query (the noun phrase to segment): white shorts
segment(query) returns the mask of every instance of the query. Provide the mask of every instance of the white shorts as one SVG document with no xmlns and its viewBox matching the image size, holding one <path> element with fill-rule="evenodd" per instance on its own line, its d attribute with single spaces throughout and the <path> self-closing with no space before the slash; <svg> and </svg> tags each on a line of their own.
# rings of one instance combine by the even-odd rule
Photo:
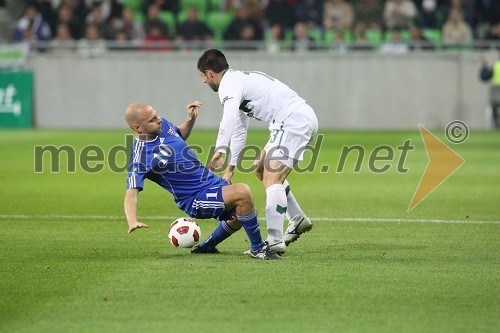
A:
<svg viewBox="0 0 500 333">
<path fill-rule="evenodd" d="M 278 160 L 292 169 L 297 162 L 303 160 L 303 156 L 305 151 L 318 131 L 318 120 L 312 108 L 308 104 L 303 104 L 282 121 L 278 122 L 272 122 L 269 127 L 270 133 L 270 138 L 264 149 L 266 152 L 266 159 L 273 160 Z"/>
</svg>

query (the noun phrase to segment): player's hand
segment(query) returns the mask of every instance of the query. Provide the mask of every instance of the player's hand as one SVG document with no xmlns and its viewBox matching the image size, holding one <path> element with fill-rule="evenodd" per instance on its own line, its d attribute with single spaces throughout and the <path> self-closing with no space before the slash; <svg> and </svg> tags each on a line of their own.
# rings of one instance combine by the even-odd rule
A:
<svg viewBox="0 0 500 333">
<path fill-rule="evenodd" d="M 230 184 L 232 184 L 232 181 L 231 180 L 233 176 L 234 172 L 228 168 L 227 168 L 223 176 L 223 179 L 229 183 Z"/>
<path fill-rule="evenodd" d="M 135 230 L 139 228 L 148 228 L 149 226 L 149 225 L 139 222 L 137 222 L 129 226 L 128 233 L 129 234 Z"/>
<path fill-rule="evenodd" d="M 222 171 L 222 168 L 224 163 L 224 159 L 221 153 L 220 152 L 216 152 L 210 161 L 209 165 L 209 169 L 214 172 L 218 172 Z"/>
<path fill-rule="evenodd" d="M 186 106 L 188 115 L 191 120 L 196 119 L 199 114 L 199 108 L 201 108 L 202 104 L 202 103 L 198 101 L 195 101 L 190 103 Z"/>
</svg>

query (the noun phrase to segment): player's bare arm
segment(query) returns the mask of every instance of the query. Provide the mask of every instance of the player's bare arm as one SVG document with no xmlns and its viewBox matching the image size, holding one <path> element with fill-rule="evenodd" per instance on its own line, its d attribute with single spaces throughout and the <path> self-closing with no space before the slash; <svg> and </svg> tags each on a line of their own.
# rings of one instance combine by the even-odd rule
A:
<svg viewBox="0 0 500 333">
<path fill-rule="evenodd" d="M 211 171 L 216 172 L 221 172 L 223 171 L 224 159 L 224 154 L 223 154 L 220 152 L 215 152 L 210 161 L 208 166 Z"/>
<path fill-rule="evenodd" d="M 188 116 L 186 120 L 181 124 L 178 126 L 179 132 L 180 130 L 183 140 L 187 140 L 194 126 L 197 116 L 198 118 L 199 112 L 200 107 L 201 109 L 202 103 L 198 101 L 196 101 L 189 103 L 186 107 Z"/>
<path fill-rule="evenodd" d="M 230 184 L 232 184 L 232 179 L 234 172 L 235 166 L 233 165 L 228 165 L 228 167 L 226 169 L 222 178 Z"/>
<path fill-rule="evenodd" d="M 129 227 L 128 234 L 139 228 L 148 228 L 149 225 L 137 221 L 137 201 L 139 190 L 137 189 L 127 189 L 126 192 L 124 202 L 124 207 L 125 213 Z"/>
</svg>

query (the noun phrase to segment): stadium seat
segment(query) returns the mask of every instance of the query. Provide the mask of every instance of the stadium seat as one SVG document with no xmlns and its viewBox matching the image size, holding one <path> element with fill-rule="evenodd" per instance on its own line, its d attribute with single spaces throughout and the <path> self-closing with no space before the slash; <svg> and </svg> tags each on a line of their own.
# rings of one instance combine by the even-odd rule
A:
<svg viewBox="0 0 500 333">
<path fill-rule="evenodd" d="M 134 11 L 139 11 L 141 8 L 142 4 L 142 0 L 123 0 L 123 5 L 128 8 L 130 8 Z"/>
<path fill-rule="evenodd" d="M 323 39 L 323 35 L 321 30 L 319 29 L 310 29 L 309 32 L 309 36 L 313 41 L 317 42 L 321 42 Z"/>
<path fill-rule="evenodd" d="M 422 35 L 430 42 L 436 44 L 440 44 L 441 42 L 441 31 L 438 29 L 423 29 L 422 31 Z"/>
<path fill-rule="evenodd" d="M 410 34 L 408 30 L 401 30 L 400 33 L 401 40 L 405 42 L 409 42 L 410 38 Z M 389 41 L 393 41 L 393 34 L 391 31 L 387 31 L 384 36 L 384 41 L 391 42 Z"/>
<path fill-rule="evenodd" d="M 207 11 L 207 7 L 208 1 L 206 0 L 180 0 L 180 10 L 185 12 L 188 8 L 193 7 L 197 8 L 200 16 L 201 16 L 201 14 L 205 15 Z"/>
<path fill-rule="evenodd" d="M 348 43 L 352 43 L 353 41 L 353 36 L 351 32 L 349 31 L 339 32 L 332 30 L 328 30 L 330 31 L 325 32 L 324 39 L 327 42 L 331 42 L 335 41 L 336 38 L 339 33 L 342 33 L 342 37 L 344 42 Z"/>
<path fill-rule="evenodd" d="M 222 4 L 225 1 L 223 0 L 209 0 L 209 11 L 217 11 L 217 12 L 221 10 Z"/>
<path fill-rule="evenodd" d="M 174 37 L 176 34 L 176 18 L 174 13 L 169 11 L 161 11 L 159 15 L 160 20 L 161 20 L 167 24 L 169 31 L 169 33 L 170 37 Z"/>
<path fill-rule="evenodd" d="M 209 12 L 206 18 L 206 23 L 211 30 L 213 31 L 214 35 L 214 39 L 218 40 L 222 40 L 223 35 L 228 26 L 231 22 L 233 18 L 232 14 L 224 12 Z"/>
<path fill-rule="evenodd" d="M 136 11 L 135 13 L 134 11 L 133 17 L 134 21 L 135 21 L 142 24 L 143 23 L 145 19 L 145 15 L 140 11 Z"/>
<path fill-rule="evenodd" d="M 184 11 L 180 11 L 177 15 L 177 23 L 180 24 L 187 20 L 187 10 L 182 10 Z M 206 16 L 204 12 L 202 12 L 198 11 L 198 17 L 199 21 L 206 22 Z"/>
<path fill-rule="evenodd" d="M 380 30 L 374 29 L 367 29 L 365 33 L 367 40 L 373 43 L 379 45 L 382 40 L 382 34 Z"/>
</svg>

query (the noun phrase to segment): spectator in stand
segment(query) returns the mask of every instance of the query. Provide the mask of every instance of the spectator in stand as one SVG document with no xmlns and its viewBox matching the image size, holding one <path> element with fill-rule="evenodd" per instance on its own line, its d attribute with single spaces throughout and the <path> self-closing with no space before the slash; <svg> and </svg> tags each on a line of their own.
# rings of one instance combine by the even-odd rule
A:
<svg viewBox="0 0 500 333">
<path fill-rule="evenodd" d="M 262 40 L 257 38 L 257 34 L 254 26 L 250 24 L 245 24 L 240 31 L 239 36 L 239 41 L 246 42 L 255 42 L 260 40 Z M 237 47 L 237 49 L 244 50 L 254 50 L 258 49 L 258 45 L 254 43 L 249 43 L 247 44 L 242 44 Z"/>
<path fill-rule="evenodd" d="M 85 27 L 84 21 L 85 23 L 85 18 L 88 12 L 88 10 L 86 6 L 85 5 L 84 0 L 61 0 L 59 7 L 65 5 L 70 7 L 73 14 L 75 20 L 80 26 L 80 30 L 82 35 Z"/>
<path fill-rule="evenodd" d="M 445 17 L 449 17 L 451 13 L 451 11 L 455 9 L 459 11 L 460 12 L 462 17 L 469 25 L 473 22 L 472 13 L 466 5 L 464 0 L 449 0 L 449 5 L 445 7 L 445 12 L 444 10 Z"/>
<path fill-rule="evenodd" d="M 401 33 L 399 29 L 395 29 L 391 31 L 391 36 L 392 34 L 391 40 L 383 43 L 382 44 L 380 48 L 380 52 L 382 53 L 391 54 L 404 54 L 409 52 L 409 47 L 408 43 L 404 42 L 401 37 Z"/>
<path fill-rule="evenodd" d="M 23 15 L 18 21 L 16 25 L 13 35 L 13 41 L 34 41 L 45 41 L 51 39 L 52 35 L 50 27 L 48 23 L 44 20 L 42 15 L 37 11 L 36 7 L 32 5 L 28 5 L 25 10 Z"/>
<path fill-rule="evenodd" d="M 303 53 L 315 49 L 315 45 L 314 41 L 310 38 L 309 33 L 309 25 L 305 22 L 297 22 L 294 26 L 294 32 L 292 50 L 296 52 Z"/>
<path fill-rule="evenodd" d="M 265 13 L 264 10 L 266 7 L 268 3 L 268 1 L 250 0 L 239 0 L 240 4 L 236 6 L 238 7 L 236 8 L 244 8 L 247 10 L 249 17 L 253 18 L 254 19 L 260 24 L 262 24 L 265 17 Z"/>
<path fill-rule="evenodd" d="M 363 30 L 359 27 L 366 29 L 375 29 L 380 30 L 383 19 L 383 7 L 380 0 L 360 0 L 354 4 L 354 10 L 355 13 L 357 30 Z"/>
<path fill-rule="evenodd" d="M 256 13 L 256 19 L 262 19 L 263 11 L 267 6 L 270 0 L 222 0 L 220 9 L 224 11 L 235 11 L 242 7 L 246 7 L 252 17 Z"/>
<path fill-rule="evenodd" d="M 293 26 L 294 20 L 294 10 L 290 3 L 286 0 L 270 0 L 270 2 L 266 8 L 266 19 L 269 26 L 279 25 L 285 30 L 291 30 Z"/>
<path fill-rule="evenodd" d="M 54 37 L 56 33 L 57 21 L 56 15 L 51 0 L 28 0 L 28 4 L 34 5 L 37 10 L 43 17 L 44 21 L 48 23 L 51 29 L 51 32 Z"/>
<path fill-rule="evenodd" d="M 100 7 L 100 15 L 102 16 L 103 22 L 113 18 L 121 18 L 123 7 L 121 0 L 86 0 L 87 8 L 93 9 L 96 7 Z"/>
<path fill-rule="evenodd" d="M 153 26 L 160 29 L 161 31 L 161 35 L 167 37 L 169 36 L 169 32 L 168 27 L 165 22 L 162 21 L 159 17 L 160 12 L 160 8 L 159 6 L 155 4 L 151 4 L 148 8 L 148 15 L 144 22 L 144 30 L 148 35 L 150 32 L 150 27 Z"/>
<path fill-rule="evenodd" d="M 345 0 L 325 0 L 324 4 L 323 15 L 323 27 L 327 30 L 339 30 L 350 29 L 353 24 L 354 20 L 354 13 L 353 8 L 351 4 L 345 2 Z"/>
<path fill-rule="evenodd" d="M 144 38 L 144 42 L 142 50 L 147 51 L 166 51 L 170 50 L 170 46 L 167 44 L 168 40 L 168 36 L 164 34 L 161 26 L 153 23 L 148 26 L 148 28 L 146 31 L 146 37 Z M 159 43 L 166 45 L 155 45 Z"/>
<path fill-rule="evenodd" d="M 105 22 L 105 20 L 102 12 L 102 8 L 99 6 L 94 6 L 90 12 L 89 12 L 85 18 L 85 25 L 87 26 L 91 24 L 95 26 L 99 29 L 99 34 L 101 34 L 102 28 Z"/>
<path fill-rule="evenodd" d="M 489 40 L 500 41 L 500 23 L 494 24 L 496 25 L 491 26 L 485 38 Z"/>
<path fill-rule="evenodd" d="M 459 9 L 455 8 L 450 11 L 450 12 L 447 20 L 443 26 L 442 31 L 442 39 L 444 43 L 455 44 L 468 43 L 472 41 L 472 37 L 471 30 L 469 26 L 463 18 Z"/>
<path fill-rule="evenodd" d="M 179 12 L 180 8 L 179 4 L 179 0 L 143 0 L 143 5 L 142 10 L 145 15 L 146 13 L 147 15 L 149 6 L 153 4 L 159 7 L 161 12 L 162 11 L 170 11 L 176 14 Z"/>
<path fill-rule="evenodd" d="M 56 32 L 56 34 L 53 40 L 54 41 L 62 41 L 66 42 L 74 40 L 71 34 L 71 31 L 68 25 L 64 23 L 60 23 L 57 27 Z"/>
<path fill-rule="evenodd" d="M 118 32 L 120 32 L 119 37 L 127 37 L 125 40 L 131 39 L 136 40 L 140 40 L 144 38 L 144 31 L 142 25 L 138 22 L 134 21 L 133 13 L 132 9 L 128 8 L 124 8 L 122 12 L 122 16 L 119 18 L 114 17 L 110 17 L 104 24 L 102 28 L 102 34 L 105 39 L 110 40 L 115 40 Z"/>
<path fill-rule="evenodd" d="M 250 29 L 247 27 L 250 26 L 253 31 L 253 40 L 263 40 L 263 33 L 262 28 L 258 21 L 254 18 L 249 16 L 248 10 L 244 7 L 242 7 L 237 10 L 236 15 L 232 22 L 229 25 L 224 34 L 224 40 L 241 40 L 241 33 L 244 28 L 248 31 L 243 35 L 248 36 Z"/>
<path fill-rule="evenodd" d="M 113 37 L 113 41 L 109 47 L 109 50 L 116 51 L 122 51 L 135 50 L 135 47 L 130 44 L 130 42 L 132 39 L 130 34 L 124 29 L 120 29 L 116 31 Z"/>
<path fill-rule="evenodd" d="M 342 33 L 336 33 L 334 39 L 334 40 L 331 46 L 331 52 L 335 54 L 345 54 L 349 51 L 349 46 L 345 39 L 344 34 Z"/>
<path fill-rule="evenodd" d="M 271 53 L 276 53 L 280 52 L 282 48 L 282 44 L 284 37 L 284 28 L 279 24 L 275 24 L 273 25 L 272 25 L 268 32 L 269 36 L 266 40 L 266 47 L 268 52 Z"/>
<path fill-rule="evenodd" d="M 102 39 L 99 26 L 91 23 L 86 26 L 85 31 L 84 37 L 78 41 L 77 49 L 79 54 L 83 57 L 96 57 L 101 55 L 106 52 L 106 42 Z"/>
<path fill-rule="evenodd" d="M 51 54 L 69 54 L 74 52 L 74 45 L 73 40 L 70 29 L 68 25 L 64 23 L 60 23 L 57 27 L 55 37 L 51 41 Z"/>
<path fill-rule="evenodd" d="M 130 38 L 130 39 L 135 41 L 142 40 L 145 36 L 144 28 L 142 24 L 134 20 L 134 14 L 132 9 L 128 8 L 123 9 L 121 23 L 122 21 L 122 26 L 120 30 L 123 30 Z"/>
<path fill-rule="evenodd" d="M 413 22 L 417 14 L 417 10 L 415 5 L 412 1 L 408 0 L 389 0 L 385 3 L 384 12 L 384 23 L 386 28 L 391 30 L 396 29 L 409 29 Z"/>
<path fill-rule="evenodd" d="M 412 26 L 409 31 L 410 43 L 411 41 L 410 48 L 412 50 L 430 50 L 435 49 L 435 46 L 425 38 L 420 27 L 416 26 Z"/>
<path fill-rule="evenodd" d="M 79 40 L 82 36 L 82 26 L 78 19 L 74 16 L 72 8 L 66 4 L 62 4 L 59 8 L 57 12 L 57 16 L 58 28 L 62 24 L 67 26 L 69 28 L 72 39 Z"/>
<path fill-rule="evenodd" d="M 440 29 L 439 14 L 437 7 L 436 0 L 423 0 L 422 5 L 422 10 L 418 14 L 417 20 L 417 24 L 420 28 L 425 29 Z"/>
<path fill-rule="evenodd" d="M 425 42 L 426 40 L 422 33 L 421 27 L 413 25 L 415 26 L 411 26 L 409 32 L 409 37 L 411 42 Z"/>
<path fill-rule="evenodd" d="M 304 22 L 308 24 L 309 28 L 314 29 L 322 29 L 323 11 L 323 3 L 319 0 L 299 0 L 295 8 L 295 21 L 300 22 Z"/>
<path fill-rule="evenodd" d="M 207 25 L 199 20 L 198 15 L 198 9 L 192 7 L 187 10 L 187 20 L 181 23 L 178 28 L 177 33 L 176 40 L 199 41 L 208 41 L 213 39 L 213 33 Z"/>
</svg>

